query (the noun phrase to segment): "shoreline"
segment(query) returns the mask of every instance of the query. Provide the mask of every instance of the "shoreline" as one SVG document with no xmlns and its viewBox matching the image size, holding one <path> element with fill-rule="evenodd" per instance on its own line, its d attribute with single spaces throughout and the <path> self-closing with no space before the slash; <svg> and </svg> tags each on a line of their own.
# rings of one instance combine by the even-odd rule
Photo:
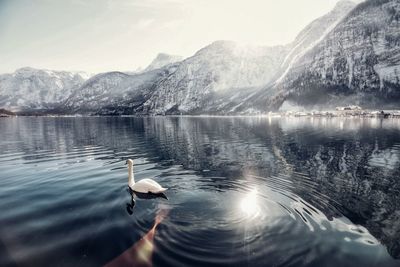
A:
<svg viewBox="0 0 400 267">
<path fill-rule="evenodd" d="M 313 114 L 298 114 L 290 115 L 284 114 L 275 113 L 271 114 L 243 114 L 235 115 L 231 114 L 225 115 L 164 115 L 83 115 L 79 114 L 75 115 L 49 115 L 51 114 L 43 115 L 20 115 L 0 116 L 0 119 L 5 118 L 32 117 L 59 118 L 86 118 L 105 117 L 103 118 L 112 117 L 125 118 L 162 117 L 178 117 L 208 118 L 228 118 L 232 117 L 245 118 L 252 118 L 256 117 L 261 118 L 351 118 L 374 119 L 400 119 L 400 114 L 387 113 L 383 114 L 359 114 L 355 115 L 343 114 L 338 115 L 338 114 L 319 115 Z"/>
</svg>

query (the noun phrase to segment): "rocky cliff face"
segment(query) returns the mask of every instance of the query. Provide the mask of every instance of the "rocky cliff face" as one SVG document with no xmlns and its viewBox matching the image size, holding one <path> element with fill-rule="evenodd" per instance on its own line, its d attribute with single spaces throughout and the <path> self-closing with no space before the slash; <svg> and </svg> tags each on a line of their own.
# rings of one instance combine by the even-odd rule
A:
<svg viewBox="0 0 400 267">
<path fill-rule="evenodd" d="M 281 69 L 275 82 L 278 83 L 283 80 L 288 73 L 291 69 L 306 53 L 310 51 L 330 33 L 349 13 L 356 5 L 354 2 L 347 0 L 343 0 L 338 2 L 332 11 L 321 17 L 313 21 L 308 25 L 298 34 L 293 42 L 288 45 L 289 51 L 281 65 Z"/>
<path fill-rule="evenodd" d="M 30 110 L 51 109 L 59 105 L 69 97 L 76 88 L 79 88 L 87 77 L 85 73 L 76 73 L 61 71 L 42 70 L 30 68 L 22 68 L 17 70 L 13 73 L 0 75 L 0 107 L 12 110 Z"/>
<path fill-rule="evenodd" d="M 303 55 L 277 83 L 275 87 L 278 92 L 268 104 L 278 108 L 284 101 L 304 106 L 313 106 L 317 105 L 332 106 L 339 104 L 354 103 L 369 107 L 373 107 L 385 105 L 398 104 L 400 100 L 400 5 L 399 0 L 370 0 L 359 5 L 312 49 Z"/>
</svg>

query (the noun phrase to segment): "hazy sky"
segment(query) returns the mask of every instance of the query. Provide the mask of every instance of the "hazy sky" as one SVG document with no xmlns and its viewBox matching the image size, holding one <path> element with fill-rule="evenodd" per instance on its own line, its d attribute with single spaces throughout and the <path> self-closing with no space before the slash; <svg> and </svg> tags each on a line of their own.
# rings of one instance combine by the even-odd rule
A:
<svg viewBox="0 0 400 267">
<path fill-rule="evenodd" d="M 11 72 L 20 67 L 26 66 L 59 70 L 81 70 L 91 72 L 99 72 L 115 70 L 132 70 L 148 65 L 158 52 L 163 52 L 185 56 L 191 56 L 199 49 L 216 40 L 234 40 L 245 44 L 268 45 L 285 44 L 290 42 L 302 28 L 314 19 L 330 11 L 339 0 L 127 0 L 0 0 L 0 73 Z"/>
</svg>

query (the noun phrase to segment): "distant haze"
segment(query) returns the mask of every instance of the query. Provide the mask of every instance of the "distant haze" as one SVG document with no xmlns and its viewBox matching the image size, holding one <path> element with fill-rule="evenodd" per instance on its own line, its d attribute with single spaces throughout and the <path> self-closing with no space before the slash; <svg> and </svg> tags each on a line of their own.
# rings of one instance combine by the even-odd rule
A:
<svg viewBox="0 0 400 267">
<path fill-rule="evenodd" d="M 187 57 L 192 55 L 199 49 L 216 40 L 231 40 L 246 44 L 265 45 L 285 44 L 291 42 L 299 31 L 316 18 L 330 11 L 339 0 L 192 0 L 93 0 L 89 1 L 79 0 L 58 1 L 54 0 L 0 0 L 0 73 L 11 72 L 18 68 L 26 66 L 59 70 L 79 70 L 91 72 L 102 72 L 114 70 L 132 71 L 140 67 L 146 67 L 159 52 L 163 52 Z"/>
</svg>

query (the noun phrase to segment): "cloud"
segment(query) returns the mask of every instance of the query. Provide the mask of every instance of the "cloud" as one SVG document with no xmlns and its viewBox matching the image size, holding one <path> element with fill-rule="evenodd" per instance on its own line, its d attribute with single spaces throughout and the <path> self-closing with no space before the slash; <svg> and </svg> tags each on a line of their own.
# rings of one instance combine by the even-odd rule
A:
<svg viewBox="0 0 400 267">
<path fill-rule="evenodd" d="M 147 18 L 145 19 L 141 19 L 133 26 L 137 29 L 144 29 L 149 27 L 154 23 L 155 19 L 151 18 Z"/>
<path fill-rule="evenodd" d="M 182 19 L 176 19 L 174 20 L 168 21 L 162 24 L 161 29 L 166 30 L 173 30 L 175 29 L 180 25 L 184 23 L 184 20 Z"/>
<path fill-rule="evenodd" d="M 172 54 L 178 54 L 186 57 L 192 55 L 199 49 L 216 40 L 225 39 L 247 44 L 262 45 L 287 44 L 309 22 L 330 10 L 338 0 L 209 0 L 72 0 L 66 1 L 38 0 L 33 3 L 29 0 L 5 1 L 0 0 L 0 37 L 5 41 L 0 42 L 1 72 L 8 72 L 20 67 L 28 65 L 50 69 L 79 69 L 98 72 L 114 69 L 133 69 L 147 64 L 160 51 Z"/>
</svg>

